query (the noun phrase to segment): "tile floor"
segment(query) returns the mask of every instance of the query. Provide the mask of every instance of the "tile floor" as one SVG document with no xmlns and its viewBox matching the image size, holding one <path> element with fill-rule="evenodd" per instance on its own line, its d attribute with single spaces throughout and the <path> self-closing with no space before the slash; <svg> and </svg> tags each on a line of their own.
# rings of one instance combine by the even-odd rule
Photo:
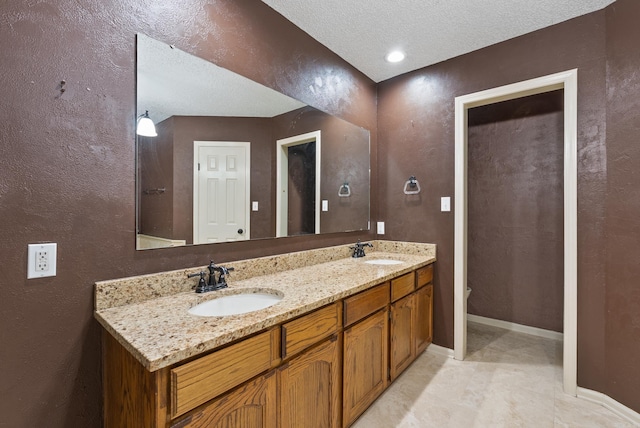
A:
<svg viewBox="0 0 640 428">
<path fill-rule="evenodd" d="M 469 322 L 468 327 L 468 356 L 464 362 L 426 352 L 421 355 L 355 423 L 353 428 L 431 427 L 472 428 L 526 427 L 539 428 L 585 428 L 598 427 L 635 428 L 637 427 L 598 404 L 566 395 L 562 391 L 562 342 Z"/>
</svg>

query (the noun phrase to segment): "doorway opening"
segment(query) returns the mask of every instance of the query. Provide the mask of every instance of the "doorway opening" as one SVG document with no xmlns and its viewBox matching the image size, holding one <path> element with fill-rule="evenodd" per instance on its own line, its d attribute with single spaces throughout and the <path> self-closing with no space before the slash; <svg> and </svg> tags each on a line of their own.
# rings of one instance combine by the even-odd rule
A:
<svg viewBox="0 0 640 428">
<path fill-rule="evenodd" d="M 523 97 L 564 89 L 563 172 L 563 254 L 564 258 L 563 279 L 563 384 L 565 393 L 576 396 L 577 390 L 577 69 L 558 73 L 455 98 L 455 207 L 454 230 L 454 358 L 462 360 L 466 357 L 467 325 L 467 256 L 468 228 L 468 109 Z"/>
<path fill-rule="evenodd" d="M 467 300 L 469 320 L 483 321 L 500 320 L 519 325 L 533 327 L 551 332 L 562 333 L 563 284 L 563 90 L 557 90 L 473 108 L 468 110 L 468 253 L 467 257 L 468 285 L 472 292 Z"/>
<path fill-rule="evenodd" d="M 320 233 L 320 212 L 321 130 L 277 140 L 277 150 L 276 219 L 276 237 Z"/>
</svg>

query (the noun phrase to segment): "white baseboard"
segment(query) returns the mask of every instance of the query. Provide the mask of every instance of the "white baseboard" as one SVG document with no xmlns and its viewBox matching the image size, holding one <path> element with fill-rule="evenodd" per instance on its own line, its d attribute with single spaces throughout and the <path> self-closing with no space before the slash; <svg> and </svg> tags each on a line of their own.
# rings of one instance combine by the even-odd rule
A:
<svg viewBox="0 0 640 428">
<path fill-rule="evenodd" d="M 563 334 L 558 332 L 523 325 L 500 320 L 493 319 L 475 315 L 467 314 L 467 321 L 496 327 L 522 333 L 555 340 L 563 340 Z"/>
<path fill-rule="evenodd" d="M 634 425 L 640 426 L 640 414 L 622 404 L 605 394 L 589 389 L 578 387 L 577 390 L 577 394 L 578 398 L 584 399 L 601 405 L 621 417 L 627 420 Z"/>
<path fill-rule="evenodd" d="M 454 353 L 453 349 L 448 348 L 433 344 L 431 344 L 427 347 L 426 351 L 433 354 L 438 355 L 445 356 L 450 358 L 454 358 Z"/>
</svg>

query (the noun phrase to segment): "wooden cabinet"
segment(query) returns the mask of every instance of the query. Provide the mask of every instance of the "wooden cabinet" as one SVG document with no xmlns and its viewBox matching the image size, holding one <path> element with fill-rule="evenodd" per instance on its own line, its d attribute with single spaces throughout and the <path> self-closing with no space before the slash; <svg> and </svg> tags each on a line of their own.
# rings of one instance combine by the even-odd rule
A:
<svg viewBox="0 0 640 428">
<path fill-rule="evenodd" d="M 249 382 L 239 388 L 213 401 L 199 410 L 172 424 L 171 428 L 277 428 L 277 383 L 275 374 L 273 371 L 266 375 Z"/>
<path fill-rule="evenodd" d="M 416 356 L 420 355 L 428 346 L 432 342 L 433 330 L 432 316 L 433 308 L 433 286 L 430 284 L 419 289 L 415 294 L 415 312 L 414 310 L 415 340 L 414 344 Z"/>
<path fill-rule="evenodd" d="M 341 302 L 336 302 L 291 321 L 287 322 L 282 325 L 282 360 L 286 359 L 319 342 L 323 339 L 336 333 L 341 326 L 342 321 L 341 314 Z"/>
<path fill-rule="evenodd" d="M 167 398 L 168 370 L 159 370 L 151 373 L 135 359 L 131 353 L 127 350 L 108 332 L 103 331 L 102 338 L 103 357 L 102 370 L 104 402 L 103 407 L 103 424 L 105 428 L 119 427 L 165 427 L 168 421 L 167 406 Z"/>
<path fill-rule="evenodd" d="M 386 307 L 344 331 L 343 386 L 343 418 L 344 426 L 348 426 L 355 421 L 386 388 L 388 384 L 388 340 L 389 336 L 388 323 L 389 313 Z"/>
<path fill-rule="evenodd" d="M 341 342 L 340 335 L 335 335 L 316 347 L 311 348 L 288 362 L 278 369 L 280 394 L 279 415 L 279 424 L 281 428 L 315 427 L 332 428 L 341 426 L 341 408 L 342 386 L 341 378 L 342 368 Z"/>
<path fill-rule="evenodd" d="M 168 428 L 205 427 L 223 428 L 244 427 L 250 428 L 345 427 L 352 424 L 389 385 L 432 341 L 433 285 L 433 266 L 429 265 L 288 321 L 199 357 L 152 372 L 147 371 L 109 332 L 103 335 L 104 427 Z"/>
<path fill-rule="evenodd" d="M 390 376 L 392 381 L 409 366 L 428 346 L 432 340 L 433 287 L 431 283 L 433 276 L 433 264 L 419 269 L 414 273 L 404 275 L 391 282 L 392 288 L 392 299 L 400 298 L 391 304 L 390 313 Z M 411 284 L 407 279 L 407 275 L 412 275 L 410 279 L 415 279 L 415 283 Z"/>
<path fill-rule="evenodd" d="M 390 282 L 384 283 L 350 297 L 344 300 L 344 326 L 347 327 L 373 313 L 381 309 L 386 308 L 389 303 Z"/>
<path fill-rule="evenodd" d="M 399 277 L 391 280 L 391 302 L 395 301 L 407 295 L 415 290 L 415 272 L 410 272 Z"/>
<path fill-rule="evenodd" d="M 408 367 L 415 357 L 415 349 L 414 345 L 415 335 L 415 302 L 414 295 L 412 294 L 392 303 L 390 310 L 390 374 L 391 380 L 394 380 L 402 371 Z"/>
<path fill-rule="evenodd" d="M 274 367 L 278 359 L 278 329 L 273 329 L 222 349 L 190 362 L 171 369 L 170 393 L 171 399 L 171 417 L 174 418 L 222 394 L 249 379 Z"/>
<path fill-rule="evenodd" d="M 389 341 L 388 318 L 388 306 L 390 299 L 390 283 L 387 282 L 350 297 L 344 300 L 344 320 L 343 391 L 343 426 L 349 426 L 386 388 L 388 384 L 388 345 Z"/>
</svg>

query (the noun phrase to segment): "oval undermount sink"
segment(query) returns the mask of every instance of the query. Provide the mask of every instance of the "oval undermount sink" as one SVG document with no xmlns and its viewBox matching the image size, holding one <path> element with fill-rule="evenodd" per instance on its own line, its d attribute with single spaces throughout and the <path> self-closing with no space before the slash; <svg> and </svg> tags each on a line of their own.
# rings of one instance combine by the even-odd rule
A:
<svg viewBox="0 0 640 428">
<path fill-rule="evenodd" d="M 281 301 L 283 297 L 282 293 L 274 292 L 263 292 L 246 292 L 235 294 L 220 296 L 197 305 L 187 310 L 190 314 L 198 316 L 226 316 L 244 314 L 266 308 L 272 306 Z"/>
<path fill-rule="evenodd" d="M 400 264 L 403 262 L 401 261 L 389 259 L 371 259 L 373 260 L 369 260 L 365 261 L 366 264 L 379 265 L 395 265 Z"/>
</svg>

